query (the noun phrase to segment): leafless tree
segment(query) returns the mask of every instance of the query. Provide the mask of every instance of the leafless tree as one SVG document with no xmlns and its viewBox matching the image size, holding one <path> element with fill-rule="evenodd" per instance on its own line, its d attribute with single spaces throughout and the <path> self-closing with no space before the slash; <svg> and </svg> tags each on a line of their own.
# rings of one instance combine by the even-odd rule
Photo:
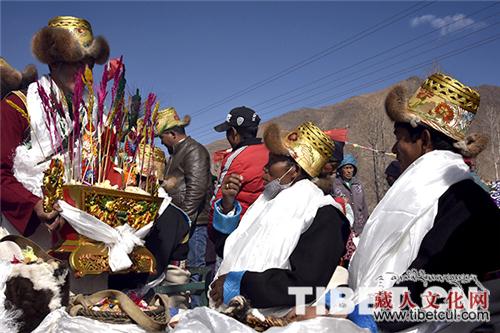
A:
<svg viewBox="0 0 500 333">
<path fill-rule="evenodd" d="M 373 150 L 384 151 L 387 149 L 387 131 L 386 124 L 388 120 L 383 111 L 379 106 L 374 106 L 368 107 L 369 111 L 367 113 L 367 119 L 370 119 L 369 126 L 365 132 L 365 138 L 367 143 Z M 384 172 L 388 162 L 387 156 L 381 152 L 370 151 L 373 171 L 373 179 L 371 179 L 375 194 L 375 198 L 377 203 L 381 200 L 387 189 Z"/>
<path fill-rule="evenodd" d="M 496 180 L 500 179 L 499 177 L 500 161 L 500 120 L 499 109 L 492 106 L 488 106 L 485 111 L 486 116 L 487 128 L 490 139 L 489 148 L 491 156 L 491 161 L 494 163 L 495 177 Z"/>
</svg>

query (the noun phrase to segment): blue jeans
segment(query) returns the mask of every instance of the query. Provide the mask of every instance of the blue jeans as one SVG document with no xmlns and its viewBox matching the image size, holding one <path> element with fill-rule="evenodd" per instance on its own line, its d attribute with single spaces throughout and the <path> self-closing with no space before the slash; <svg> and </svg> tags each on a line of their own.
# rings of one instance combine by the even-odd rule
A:
<svg viewBox="0 0 500 333">
<path fill-rule="evenodd" d="M 207 242 L 208 237 L 207 230 L 207 225 L 202 225 L 200 226 L 196 226 L 192 236 L 189 241 L 188 263 L 188 267 L 206 267 L 206 259 L 205 261 Z M 195 296 L 191 296 L 191 303 L 192 307 L 200 306 L 200 301 L 199 296 L 193 295 Z M 191 275 L 191 281 L 194 282 L 200 281 L 201 277 L 197 274 Z"/>
</svg>

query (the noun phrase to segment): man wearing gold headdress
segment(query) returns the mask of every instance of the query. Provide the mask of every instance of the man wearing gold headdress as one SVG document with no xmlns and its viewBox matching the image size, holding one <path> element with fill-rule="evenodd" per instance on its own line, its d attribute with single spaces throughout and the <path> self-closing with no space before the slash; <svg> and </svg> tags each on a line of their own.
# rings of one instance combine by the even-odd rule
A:
<svg viewBox="0 0 500 333">
<path fill-rule="evenodd" d="M 401 166 L 402 174 L 389 190 L 368 219 L 349 269 L 349 284 L 356 292 L 363 287 L 377 287 L 388 288 L 393 286 L 395 280 L 384 281 L 388 275 L 399 276 L 410 269 L 423 270 L 428 274 L 475 274 L 479 281 L 487 281 L 492 272 L 500 270 L 500 253 L 497 246 L 500 233 L 500 211 L 482 188 L 475 183 L 463 158 L 477 156 L 488 142 L 481 134 L 466 134 L 478 109 L 480 97 L 477 91 L 446 75 L 435 73 L 428 78 L 409 100 L 404 88 L 398 85 L 390 91 L 385 102 L 386 113 L 394 123 L 394 132 L 396 139 L 393 149 Z M 395 286 L 407 287 L 412 301 L 420 306 L 422 302 L 421 295 L 425 289 L 422 283 L 405 281 Z M 391 331 L 399 331 L 416 324 L 409 322 L 393 322 L 389 323 L 378 323 L 379 327 Z M 471 251 L 480 251 L 481 255 L 471 257 Z M 491 294 L 490 300 L 498 299 L 497 295 Z M 438 284 L 446 289 L 451 286 Z"/>
<path fill-rule="evenodd" d="M 109 56 L 109 45 L 103 37 L 93 37 L 90 23 L 83 19 L 69 16 L 59 16 L 50 20 L 47 27 L 43 28 L 34 35 L 32 42 L 32 52 L 39 61 L 49 66 L 50 75 L 45 75 L 27 87 L 27 92 L 14 91 L 6 96 L 1 103 L 0 118 L 1 152 L 1 210 L 6 219 L 5 226 L 9 232 L 33 237 L 41 245 L 46 248 L 50 245 L 50 237 L 44 224 L 53 230 L 62 220 L 56 211 L 45 214 L 42 203 L 42 193 L 41 189 L 43 172 L 47 167 L 51 157 L 56 153 L 53 142 L 57 139 L 65 143 L 71 127 L 71 115 L 66 96 L 72 95 L 75 85 L 75 74 L 86 65 L 92 68 L 95 63 L 104 64 Z M 48 96 L 52 96 L 61 106 L 49 113 L 45 112 L 38 89 L 43 89 Z M 55 138 L 54 132 L 64 133 L 63 138 Z"/>
<path fill-rule="evenodd" d="M 252 306 L 259 308 L 284 307 L 289 308 L 296 304 L 295 296 L 289 292 L 288 287 L 315 287 L 326 286 L 345 251 L 345 246 L 349 233 L 349 223 L 341 211 L 341 207 L 330 195 L 326 195 L 310 180 L 318 175 L 333 153 L 334 145 L 330 138 L 314 124 L 308 122 L 301 125 L 282 139 L 278 125 L 272 124 L 265 130 L 264 141 L 270 152 L 263 179 L 265 184 L 264 192 L 249 208 L 240 222 L 241 204 L 234 198 L 241 184 L 240 175 L 232 175 L 225 180 L 222 186 L 223 196 L 215 205 L 213 225 L 218 232 L 229 234 L 224 246 L 224 257 L 209 295 L 217 307 L 221 303 L 227 304 L 232 297 L 242 295 L 249 299 Z M 305 302 L 313 301 L 314 295 L 308 295 Z"/>
</svg>

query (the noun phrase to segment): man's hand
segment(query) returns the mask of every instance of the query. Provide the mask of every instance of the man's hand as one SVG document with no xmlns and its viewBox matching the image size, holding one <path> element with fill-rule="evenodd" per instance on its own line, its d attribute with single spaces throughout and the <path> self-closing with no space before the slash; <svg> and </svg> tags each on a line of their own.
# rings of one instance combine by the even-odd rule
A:
<svg viewBox="0 0 500 333">
<path fill-rule="evenodd" d="M 226 278 L 227 274 L 219 276 L 215 281 L 213 281 L 211 285 L 211 289 L 209 294 L 211 299 L 215 302 L 215 306 L 216 308 L 220 306 L 223 302 L 224 298 L 224 294 L 223 294 L 225 278 Z"/>
<path fill-rule="evenodd" d="M 58 214 L 61 210 L 60 206 L 56 203 L 53 207 L 54 209 L 52 212 L 48 213 L 45 212 L 43 206 L 43 200 L 39 200 L 34 207 L 34 211 L 40 221 L 46 225 L 49 231 L 53 231 L 59 229 L 65 222 L 63 218 Z"/>
<path fill-rule="evenodd" d="M 226 214 L 231 211 L 234 207 L 235 196 L 236 197 L 240 190 L 242 185 L 243 177 L 240 175 L 233 173 L 229 177 L 225 177 L 222 186 L 222 205 L 223 213 Z"/>
<path fill-rule="evenodd" d="M 301 321 L 311 319 L 317 317 L 317 307 L 315 306 L 305 306 L 305 312 L 302 314 L 297 314 L 296 308 L 295 307 L 284 317 L 286 318 L 293 321 Z M 324 313 L 327 313 L 326 309 Z"/>
</svg>

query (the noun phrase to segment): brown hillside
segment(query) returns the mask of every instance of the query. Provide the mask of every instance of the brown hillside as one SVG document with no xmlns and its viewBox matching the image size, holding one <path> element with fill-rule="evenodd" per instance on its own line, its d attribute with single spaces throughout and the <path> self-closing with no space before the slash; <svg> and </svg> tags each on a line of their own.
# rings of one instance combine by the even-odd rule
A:
<svg viewBox="0 0 500 333">
<path fill-rule="evenodd" d="M 304 108 L 286 113 L 269 121 L 276 122 L 284 129 L 289 130 L 305 121 L 312 121 L 324 129 L 344 127 L 349 128 L 348 141 L 380 150 L 390 151 L 394 141 L 392 124 L 386 116 L 383 105 L 386 95 L 391 87 L 372 93 L 349 98 L 342 102 L 317 109 Z M 494 132 L 493 137 L 485 151 L 479 157 L 477 162 L 479 175 L 486 180 L 493 180 L 496 176 L 494 160 L 496 160 L 498 166 L 500 133 L 500 87 L 485 85 L 477 87 L 481 95 L 481 107 L 470 131 L 486 133 L 491 136 Z M 346 145 L 345 152 L 353 153 L 359 161 L 358 176 L 365 186 L 370 210 L 377 204 L 377 191 L 380 198 L 386 190 L 383 174 L 385 167 L 391 162 L 392 158 L 382 154 L 373 154 L 369 151 L 356 148 L 351 145 Z M 412 77 L 399 83 L 407 88 L 411 92 L 415 91 L 422 81 L 419 77 Z M 226 140 L 218 140 L 206 146 L 211 153 L 217 150 L 228 148 Z"/>
</svg>

